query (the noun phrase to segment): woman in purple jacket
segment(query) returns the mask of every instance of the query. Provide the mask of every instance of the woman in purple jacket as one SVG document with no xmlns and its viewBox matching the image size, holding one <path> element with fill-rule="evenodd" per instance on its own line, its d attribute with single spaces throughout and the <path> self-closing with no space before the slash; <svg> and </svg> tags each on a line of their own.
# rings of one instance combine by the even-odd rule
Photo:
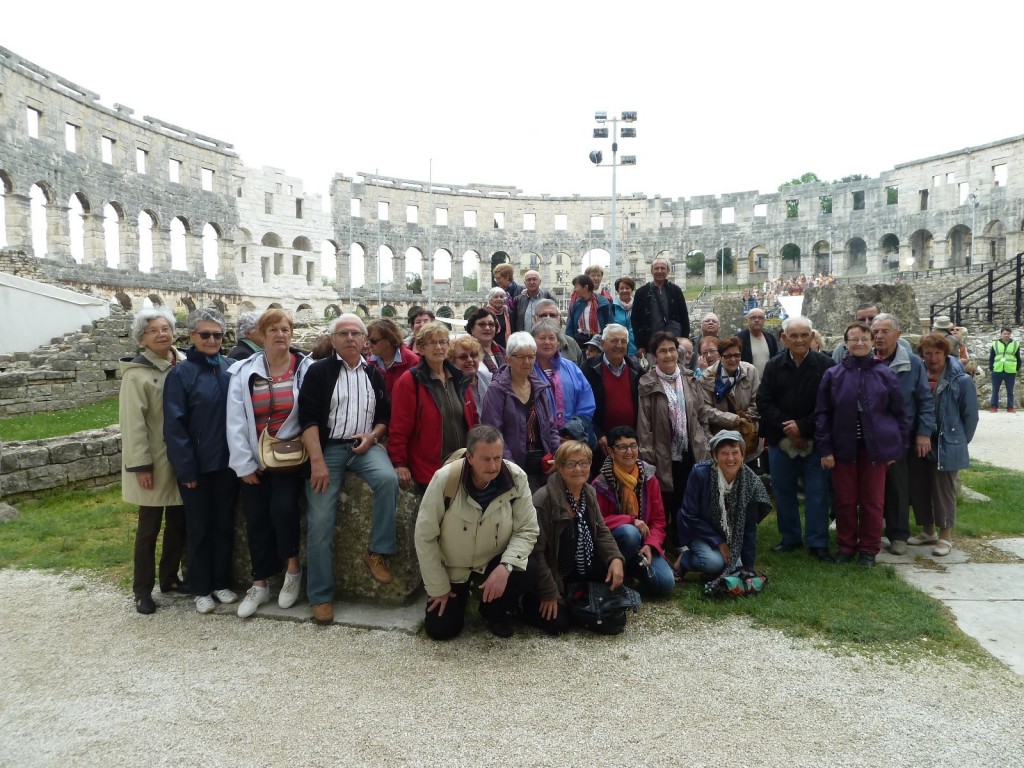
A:
<svg viewBox="0 0 1024 768">
<path fill-rule="evenodd" d="M 517 332 L 510 336 L 508 342 L 508 363 L 495 374 L 484 398 L 481 422 L 495 427 L 502 433 L 504 440 L 504 456 L 516 464 L 528 474 L 531 490 L 535 491 L 546 484 L 546 476 L 553 468 L 550 461 L 560 442 L 549 393 L 551 385 L 534 370 L 537 350 L 536 342 L 528 332 Z"/>
<path fill-rule="evenodd" d="M 816 408 L 815 437 L 822 467 L 831 470 L 835 495 L 834 506 L 837 528 L 838 564 L 851 562 L 859 551 L 859 564 L 872 568 L 881 545 L 886 467 L 905 454 L 908 446 L 909 429 L 898 379 L 885 362 L 871 355 L 871 333 L 868 324 L 857 322 L 847 327 L 844 337 L 849 353 L 842 363 L 827 370 L 820 383 Z"/>
</svg>

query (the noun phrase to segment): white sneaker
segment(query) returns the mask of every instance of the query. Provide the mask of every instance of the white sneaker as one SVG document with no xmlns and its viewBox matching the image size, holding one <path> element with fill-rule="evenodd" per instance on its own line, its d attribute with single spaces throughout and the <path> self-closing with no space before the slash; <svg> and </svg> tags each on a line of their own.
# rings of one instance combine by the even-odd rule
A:
<svg viewBox="0 0 1024 768">
<path fill-rule="evenodd" d="M 301 583 L 302 572 L 294 574 L 286 572 L 283 585 L 279 594 L 278 603 L 280 608 L 287 609 L 293 606 L 297 600 L 299 595 Z"/>
<path fill-rule="evenodd" d="M 229 589 L 221 589 L 215 590 L 212 594 L 219 601 L 224 604 L 230 604 L 236 602 L 238 599 L 238 595 L 233 591 Z"/>
<path fill-rule="evenodd" d="M 909 538 L 906 542 L 910 545 L 918 546 L 938 543 L 939 538 L 938 533 L 934 532 L 930 534 L 923 532 Z"/>
<path fill-rule="evenodd" d="M 237 610 L 237 615 L 241 618 L 247 618 L 253 615 L 257 610 L 260 605 L 269 602 L 270 598 L 269 587 L 254 586 L 249 589 Z"/>
<path fill-rule="evenodd" d="M 212 613 L 216 609 L 216 604 L 211 595 L 207 595 L 203 596 L 195 597 L 195 603 L 196 609 L 199 613 L 204 614 Z"/>
</svg>

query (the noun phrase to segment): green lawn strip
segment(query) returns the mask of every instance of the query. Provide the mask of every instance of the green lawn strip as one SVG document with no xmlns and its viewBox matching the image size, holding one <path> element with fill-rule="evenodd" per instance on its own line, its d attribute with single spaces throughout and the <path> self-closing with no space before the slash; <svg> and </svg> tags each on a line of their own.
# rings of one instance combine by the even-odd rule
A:
<svg viewBox="0 0 1024 768">
<path fill-rule="evenodd" d="M 0 525 L 0 567 L 19 567 L 58 571 L 69 570 L 88 570 L 101 573 L 123 586 L 129 583 L 133 554 L 134 537 L 137 524 L 137 508 L 121 501 L 119 488 L 100 491 L 55 492 L 40 498 L 20 501 L 18 505 L 21 515 L 20 519 Z"/>
<path fill-rule="evenodd" d="M 954 539 L 962 537 L 993 538 L 1024 535 L 1024 474 L 985 463 L 972 461 L 970 468 L 960 472 L 960 479 L 964 485 L 991 498 L 991 502 L 975 502 L 961 499 L 958 503 L 956 525 L 954 529 Z"/>
<path fill-rule="evenodd" d="M 69 435 L 79 431 L 104 427 L 118 423 L 118 397 L 113 397 L 95 403 L 68 410 L 22 415 L 0 419 L 0 440 L 7 442 L 30 440 Z"/>
</svg>

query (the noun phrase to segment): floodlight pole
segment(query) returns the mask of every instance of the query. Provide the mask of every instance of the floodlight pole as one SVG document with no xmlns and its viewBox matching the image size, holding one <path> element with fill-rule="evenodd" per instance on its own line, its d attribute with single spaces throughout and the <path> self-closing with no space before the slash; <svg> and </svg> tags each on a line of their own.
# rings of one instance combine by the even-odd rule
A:
<svg viewBox="0 0 1024 768">
<path fill-rule="evenodd" d="M 428 309 L 433 310 L 433 300 L 432 302 L 434 277 L 433 272 L 433 247 L 432 243 L 433 231 L 433 223 L 430 223 L 428 231 L 428 256 L 429 280 L 427 300 Z M 428 217 L 433 214 L 433 197 L 432 174 L 432 157 L 429 162 L 428 181 L 428 205 L 430 209 L 427 213 Z"/>
<path fill-rule="evenodd" d="M 609 121 L 612 127 L 610 137 L 612 141 L 612 161 L 610 165 L 612 171 L 611 222 L 610 259 L 609 270 L 618 269 L 620 275 L 626 275 L 626 259 L 623 255 L 622 264 L 618 264 L 617 255 L 617 166 L 622 165 L 635 165 L 635 156 L 623 156 L 623 162 L 618 162 L 618 154 L 619 122 L 631 124 L 636 122 L 636 112 L 622 112 L 620 117 L 613 116 L 609 119 L 606 112 L 596 112 L 595 120 L 601 128 L 594 128 L 594 138 L 609 138 L 608 130 L 605 126 Z M 600 162 L 600 153 L 591 153 L 591 160 L 599 167 L 609 167 Z M 622 138 L 635 138 L 635 129 L 630 128 L 622 130 Z"/>
</svg>

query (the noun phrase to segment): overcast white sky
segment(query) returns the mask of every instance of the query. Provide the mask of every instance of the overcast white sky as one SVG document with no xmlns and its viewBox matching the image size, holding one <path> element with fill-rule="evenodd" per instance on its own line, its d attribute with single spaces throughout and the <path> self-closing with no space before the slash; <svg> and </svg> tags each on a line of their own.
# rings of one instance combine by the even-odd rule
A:
<svg viewBox="0 0 1024 768">
<path fill-rule="evenodd" d="M 593 168 L 587 156 L 592 148 L 610 154 L 609 142 L 591 139 L 594 111 L 637 110 L 637 140 L 623 140 L 620 151 L 637 155 L 637 167 L 619 169 L 619 192 L 678 197 L 758 189 L 766 192 L 809 170 L 828 180 L 852 173 L 877 175 L 895 164 L 1024 133 L 1020 103 L 1021 58 L 1012 43 L 1024 20 L 1024 4 L 1008 0 L 965 3 L 885 2 L 735 2 L 714 4 L 520 0 L 516 3 L 426 2 L 353 3 L 111 2 L 89 5 L 61 1 L 5 3 L 0 44 L 114 102 L 234 144 L 247 166 L 273 165 L 303 178 L 308 191 L 326 194 L 332 174 L 363 171 L 426 180 L 432 158 L 435 183 L 515 185 L 527 193 L 610 195 L 610 170 Z"/>
</svg>

